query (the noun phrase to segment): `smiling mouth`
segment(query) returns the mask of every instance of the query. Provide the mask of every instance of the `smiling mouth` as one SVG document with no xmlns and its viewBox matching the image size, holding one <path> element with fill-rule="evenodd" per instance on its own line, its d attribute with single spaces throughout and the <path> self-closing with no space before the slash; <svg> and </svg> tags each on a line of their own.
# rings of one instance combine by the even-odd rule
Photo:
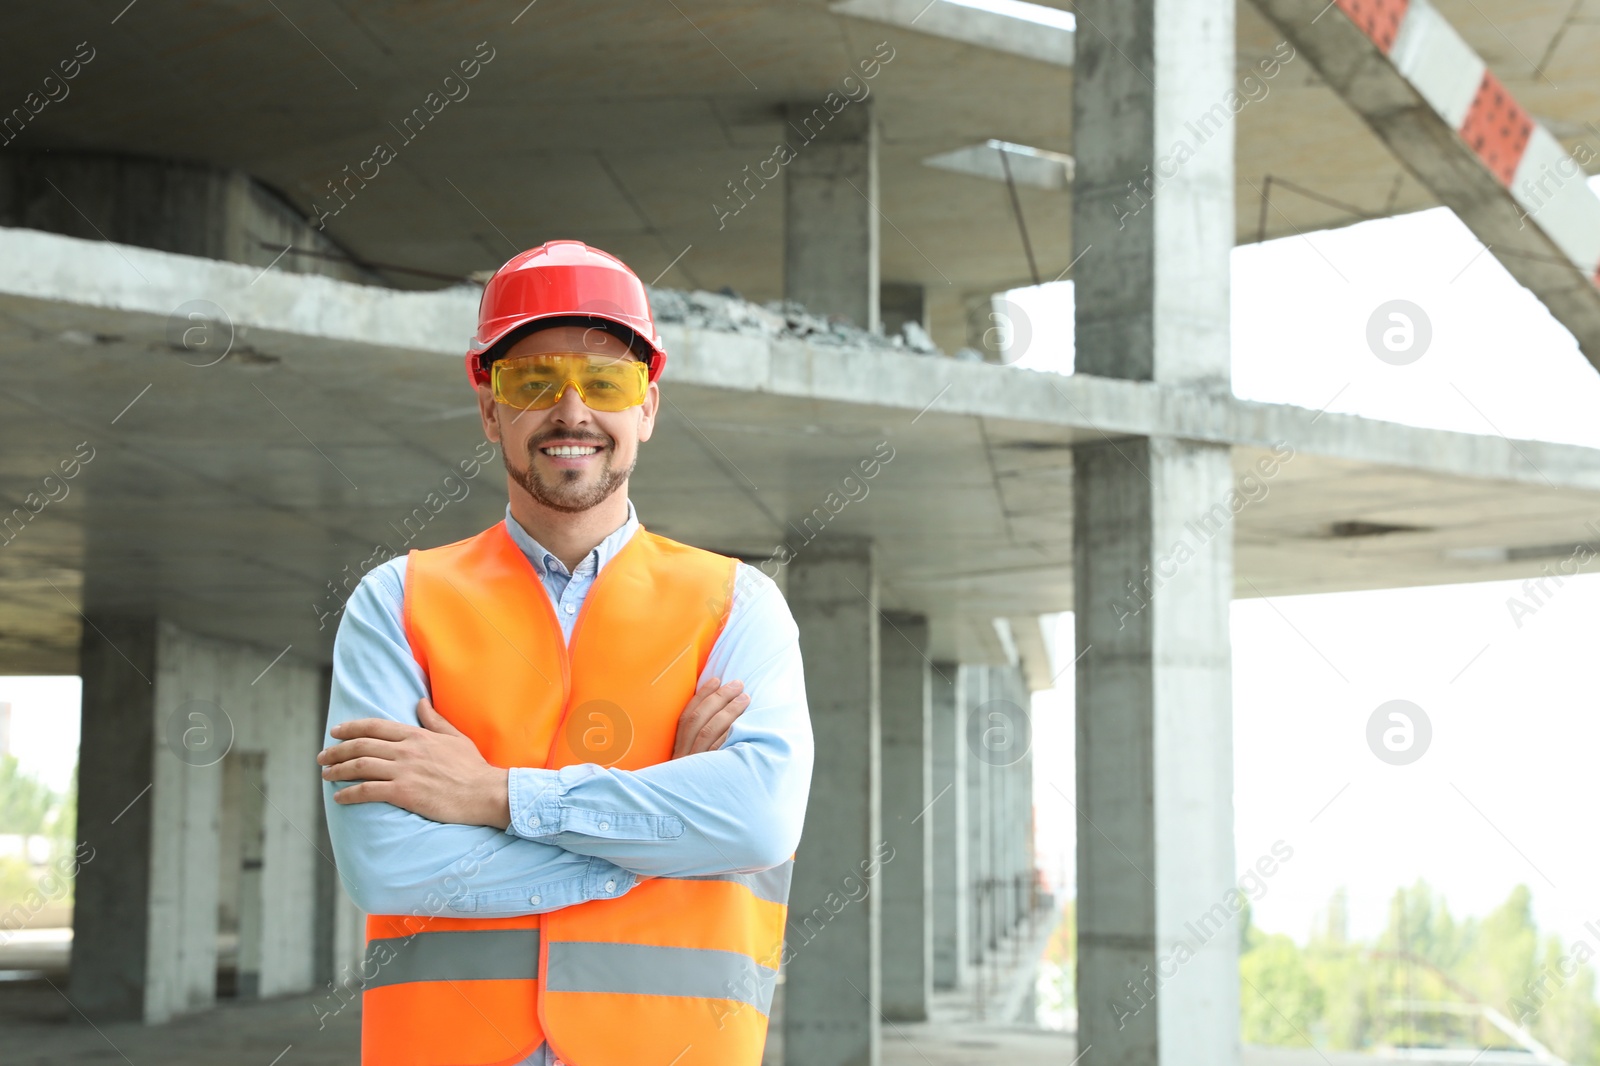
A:
<svg viewBox="0 0 1600 1066">
<path fill-rule="evenodd" d="M 552 457 L 584 457 L 595 454 L 601 450 L 601 446 L 591 445 L 555 445 L 537 449 L 542 453 Z"/>
</svg>

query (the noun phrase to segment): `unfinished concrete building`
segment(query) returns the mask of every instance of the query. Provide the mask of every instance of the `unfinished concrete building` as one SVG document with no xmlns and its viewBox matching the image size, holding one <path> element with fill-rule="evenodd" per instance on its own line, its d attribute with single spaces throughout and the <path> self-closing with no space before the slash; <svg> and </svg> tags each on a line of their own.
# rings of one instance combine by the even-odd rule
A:
<svg viewBox="0 0 1600 1066">
<path fill-rule="evenodd" d="M 103 5 L 69 1 L 9 14 L 0 103 L 0 671 L 83 675 L 80 838 L 97 856 L 80 868 L 70 974 L 48 1010 L 98 1025 L 164 1022 L 214 1008 L 223 943 L 235 998 L 311 995 L 329 1011 L 361 951 L 361 924 L 328 859 L 317 772 L 331 640 L 341 604 L 370 560 L 474 534 L 502 513 L 496 465 L 474 481 L 453 476 L 481 443 L 460 366 L 483 272 L 547 238 L 574 237 L 614 252 L 650 281 L 670 354 L 662 425 L 644 450 L 632 494 L 646 527 L 775 568 L 800 627 L 819 759 L 790 901 L 797 950 L 783 977 L 768 1049 L 789 1064 L 879 1063 L 890 1027 L 924 1020 L 1035 907 L 1027 696 L 1075 670 L 1079 1042 L 1105 1063 L 1238 1063 L 1237 936 L 1215 936 L 1125 1028 L 1103 1007 L 1234 882 L 1228 607 L 1232 598 L 1531 576 L 1582 541 L 1600 498 L 1600 453 L 1579 447 L 1443 432 L 1239 399 L 1230 391 L 1229 256 L 1234 245 L 1438 205 L 1450 206 L 1600 363 L 1600 204 L 1586 186 L 1584 107 L 1600 88 L 1592 38 L 1564 4 L 1479 0 L 1096 0 L 995 10 L 950 0 L 458 5 Z M 1060 278 L 1076 282 L 1075 374 L 1016 369 L 1019 341 L 994 294 Z M 896 849 L 876 892 L 802 928 L 882 841 Z M 1076 662 L 1053 662 L 1041 616 L 1076 611 Z M 1271 497 L 1240 511 L 1227 505 L 1237 477 L 1272 466 Z M 876 455 L 876 474 L 849 492 L 841 481 Z"/>
</svg>

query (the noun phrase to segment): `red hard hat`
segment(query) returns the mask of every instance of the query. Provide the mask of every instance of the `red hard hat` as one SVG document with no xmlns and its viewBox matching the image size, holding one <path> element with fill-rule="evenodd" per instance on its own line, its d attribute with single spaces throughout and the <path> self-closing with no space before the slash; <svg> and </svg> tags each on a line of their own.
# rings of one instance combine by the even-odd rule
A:
<svg viewBox="0 0 1600 1066">
<path fill-rule="evenodd" d="M 480 304 L 478 329 L 464 360 L 473 384 L 489 384 L 489 369 L 481 364 L 481 356 L 519 327 L 544 319 L 587 318 L 614 324 L 649 350 L 649 382 L 660 378 L 667 356 L 653 321 L 644 286 L 638 277 L 615 256 L 575 240 L 553 240 L 515 256 L 498 270 L 486 284 Z"/>
</svg>

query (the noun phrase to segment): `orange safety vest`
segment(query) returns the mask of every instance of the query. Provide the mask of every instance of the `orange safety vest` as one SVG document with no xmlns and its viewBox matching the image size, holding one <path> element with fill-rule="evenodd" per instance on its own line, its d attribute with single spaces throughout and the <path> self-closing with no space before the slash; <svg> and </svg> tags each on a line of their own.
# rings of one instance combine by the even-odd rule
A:
<svg viewBox="0 0 1600 1066">
<path fill-rule="evenodd" d="M 620 898 L 594 900 L 541 915 L 481 919 L 396 915 L 368 916 L 362 1031 L 362 1066 L 510 1066 L 523 1061 L 543 1042 L 571 1066 L 633 1066 L 647 1062 L 684 1066 L 756 1066 L 761 1060 L 784 929 L 792 860 L 764 873 L 645 879 Z M 566 644 L 550 599 L 533 567 L 500 523 L 474 538 L 409 555 L 403 613 L 406 633 L 437 710 L 468 736 L 493 766 L 556 768 L 588 761 L 634 770 L 670 759 L 678 724 L 730 609 L 737 561 L 638 529 L 598 575 Z"/>
</svg>

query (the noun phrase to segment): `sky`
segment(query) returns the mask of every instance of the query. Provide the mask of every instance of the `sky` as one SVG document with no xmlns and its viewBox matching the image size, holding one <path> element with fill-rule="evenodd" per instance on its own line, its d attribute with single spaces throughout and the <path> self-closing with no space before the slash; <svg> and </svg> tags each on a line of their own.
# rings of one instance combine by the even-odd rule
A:
<svg viewBox="0 0 1600 1066">
<path fill-rule="evenodd" d="M 1457 916 L 1487 914 L 1520 882 L 1530 886 L 1540 926 L 1599 949 L 1600 907 L 1600 855 L 1594 821 L 1600 794 L 1600 723 L 1593 666 L 1600 574 L 1574 577 L 1519 627 L 1505 605 L 1519 586 L 1505 582 L 1239 601 L 1233 604 L 1236 857 L 1241 871 L 1280 839 L 1295 850 L 1253 905 L 1258 926 L 1303 940 L 1337 887 L 1349 891 L 1353 935 L 1371 937 L 1382 928 L 1393 889 L 1421 878 L 1442 893 Z M 1239 396 L 1431 427 L 1600 447 L 1600 378 L 1579 353 L 1573 340 L 1448 211 L 1442 209 L 1238 248 L 1233 255 L 1233 381 Z M 1070 886 L 1074 818 L 1061 793 L 1072 795 L 1072 680 L 1068 669 L 1054 691 L 1033 697 L 1039 863 Z M 0 678 L 0 700 L 14 702 L 12 742 L 24 768 L 59 787 L 67 783 L 77 750 L 77 679 Z M 1011 293 L 1034 339 L 1018 365 L 1070 372 L 1071 282 Z M 1409 700 L 1427 716 L 1433 736 L 1421 759 L 1400 767 L 1380 761 L 1367 746 L 1368 721 L 1390 700 Z M 1396 299 L 1413 303 L 1432 338 L 1415 360 L 1401 366 L 1378 358 L 1365 338 L 1375 310 Z M 1070 614 L 1057 626 L 1058 663 L 1073 658 Z"/>
</svg>

